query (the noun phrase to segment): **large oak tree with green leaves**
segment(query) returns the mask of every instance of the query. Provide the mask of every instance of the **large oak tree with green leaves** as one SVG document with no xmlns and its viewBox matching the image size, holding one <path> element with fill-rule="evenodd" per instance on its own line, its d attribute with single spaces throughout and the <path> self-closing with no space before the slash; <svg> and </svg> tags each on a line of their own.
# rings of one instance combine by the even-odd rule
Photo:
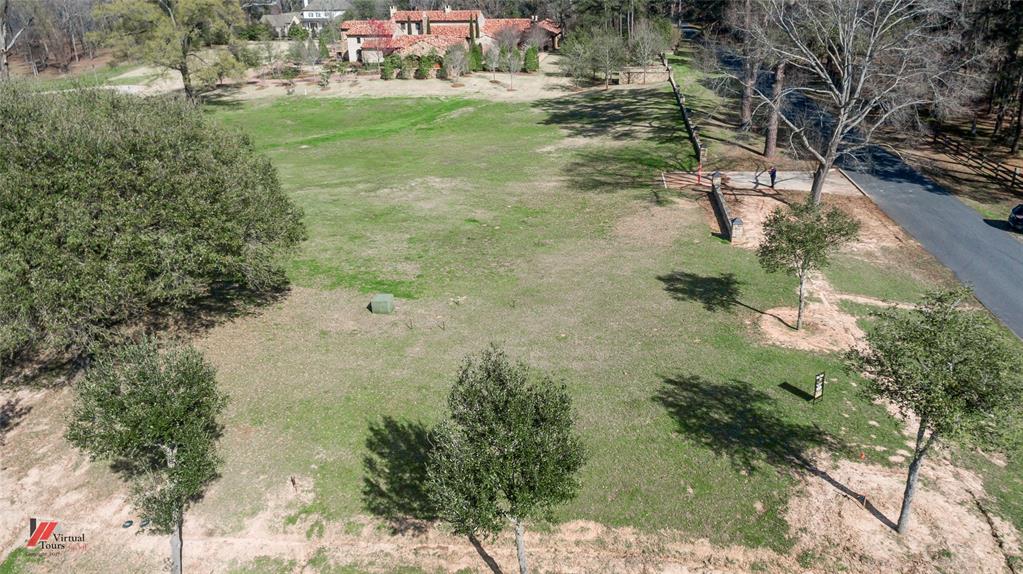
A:
<svg viewBox="0 0 1023 574">
<path fill-rule="evenodd" d="M 89 453 L 92 459 L 111 462 L 130 483 L 133 503 L 138 512 L 150 521 L 154 532 L 171 535 L 171 573 L 180 574 L 182 566 L 182 526 L 187 507 L 201 497 L 207 485 L 217 477 L 221 461 L 216 452 L 216 443 L 221 433 L 219 418 L 226 404 L 226 397 L 217 388 L 214 370 L 195 349 L 178 347 L 161 353 L 155 340 L 144 339 L 100 354 L 76 389 L 76 396 L 66 435 L 71 443 Z"/>
<path fill-rule="evenodd" d="M 208 119 L 201 110 L 180 98 L 140 98 L 99 89 L 40 94 L 17 82 L 0 83 L 0 247 L 0 378 L 6 365 L 44 358 L 77 358 L 120 337 L 125 328 L 162 314 L 171 316 L 221 287 L 246 292 L 272 289 L 284 284 L 283 260 L 304 236 L 300 210 L 284 195 L 274 166 L 254 149 L 247 138 Z"/>
<path fill-rule="evenodd" d="M 471 537 L 496 535 L 510 524 L 515 530 L 520 574 L 528 573 L 524 537 L 526 520 L 550 520 L 553 507 L 574 498 L 579 486 L 577 475 L 585 460 L 584 448 L 573 427 L 571 400 L 564 385 L 555 382 L 549 376 L 533 374 L 525 365 L 512 363 L 503 351 L 493 346 L 467 358 L 449 397 L 450 419 L 439 426 L 433 434 L 434 446 L 428 468 L 428 491 L 441 519 L 451 524 L 455 532 Z"/>
<path fill-rule="evenodd" d="M 193 80 L 195 68 L 211 64 L 204 61 L 201 51 L 216 34 L 227 37 L 232 26 L 244 24 L 244 14 L 237 0 L 113 0 L 97 7 L 94 12 L 95 19 L 105 24 L 104 30 L 96 35 L 104 44 L 112 48 L 117 56 L 124 59 L 140 59 L 151 64 L 180 72 L 187 98 L 192 99 L 196 96 Z"/>
<path fill-rule="evenodd" d="M 997 445 L 999 438 L 1011 434 L 1011 426 L 1023 416 L 1023 380 L 1020 376 L 1023 366 L 1017 350 L 1007 342 L 1010 335 L 999 333 L 993 322 L 980 311 L 971 311 L 963 308 L 971 293 L 964 288 L 944 292 L 930 293 L 913 312 L 891 309 L 881 314 L 875 327 L 867 333 L 867 346 L 850 351 L 849 358 L 853 368 L 868 375 L 869 389 L 876 396 L 891 402 L 905 415 L 912 414 L 919 418 L 913 455 L 911 460 L 897 530 L 902 535 L 908 530 L 911 506 L 922 461 L 939 440 L 993 443 Z"/>
</svg>

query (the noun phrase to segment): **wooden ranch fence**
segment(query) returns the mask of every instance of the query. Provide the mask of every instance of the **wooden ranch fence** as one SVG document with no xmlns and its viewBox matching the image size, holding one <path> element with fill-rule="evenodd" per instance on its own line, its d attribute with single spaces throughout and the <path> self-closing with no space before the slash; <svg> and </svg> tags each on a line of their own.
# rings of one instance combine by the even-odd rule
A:
<svg viewBox="0 0 1023 574">
<path fill-rule="evenodd" d="M 934 143 L 942 146 L 948 155 L 961 159 L 968 165 L 989 178 L 1007 185 L 1010 190 L 1023 192 L 1023 175 L 1019 167 L 1011 168 L 989 158 L 984 154 L 973 149 L 967 144 L 943 134 L 934 133 Z"/>
<path fill-rule="evenodd" d="M 672 88 L 674 96 L 680 111 L 687 133 L 688 138 L 693 147 L 696 159 L 698 164 L 702 164 L 703 158 L 703 150 L 697 130 L 693 124 L 686 105 L 685 95 L 681 91 L 673 76 L 672 69 L 668 63 L 665 55 L 661 54 L 661 60 L 663 64 L 668 71 L 668 80 Z"/>
</svg>

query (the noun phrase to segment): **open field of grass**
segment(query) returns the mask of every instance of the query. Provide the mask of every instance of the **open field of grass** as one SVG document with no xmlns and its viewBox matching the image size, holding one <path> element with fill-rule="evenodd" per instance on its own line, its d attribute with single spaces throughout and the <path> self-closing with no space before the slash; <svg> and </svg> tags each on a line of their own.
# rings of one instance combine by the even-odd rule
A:
<svg viewBox="0 0 1023 574">
<path fill-rule="evenodd" d="M 782 515 L 799 461 L 819 447 L 888 464 L 870 445 L 902 449 L 898 423 L 864 399 L 836 356 L 819 356 L 761 344 L 749 326 L 759 310 L 793 303 L 794 281 L 762 272 L 752 254 L 713 237 L 701 207 L 690 199 L 665 197 L 655 184 L 660 169 L 682 169 L 689 160 L 674 126 L 671 95 L 660 87 L 589 95 L 528 105 L 452 99 L 319 100 L 297 99 L 220 108 L 211 113 L 226 124 L 246 132 L 280 169 L 283 184 L 305 210 L 311 238 L 289 266 L 295 289 L 287 299 L 254 318 L 216 329 L 204 342 L 231 397 L 224 477 L 200 511 L 234 516 L 227 529 L 259 510 L 266 490 L 294 475 L 312 477 L 316 497 L 301 513 L 342 522 L 371 511 L 401 510 L 403 501 L 420 495 L 413 481 L 393 485 L 380 470 L 404 464 L 393 455 L 422 449 L 422 431 L 443 416 L 445 396 L 462 356 L 495 340 L 512 354 L 567 380 L 590 455 L 578 499 L 559 510 L 559 520 L 582 519 L 646 529 L 673 528 L 717 542 L 787 548 L 788 527 Z M 400 298 L 396 316 L 371 316 L 364 309 L 371 292 L 392 291 Z M 802 395 L 820 370 L 835 380 L 824 403 L 811 407 Z M 913 301 L 925 285 L 899 278 L 886 283 L 885 296 Z M 392 500 L 373 497 L 372 483 L 393 487 Z"/>
<path fill-rule="evenodd" d="M 892 467 L 889 455 L 906 448 L 902 424 L 864 396 L 861 378 L 845 370 L 840 354 L 813 354 L 770 345 L 755 326 L 763 311 L 796 304 L 796 280 L 762 271 L 753 252 L 719 239 L 701 195 L 662 189 L 660 171 L 694 168 L 668 86 L 642 86 L 524 104 L 453 98 L 346 99 L 294 97 L 237 102 L 222 100 L 206 108 L 214 120 L 244 133 L 275 163 L 286 191 L 304 209 L 309 238 L 286 265 L 292 288 L 278 301 L 206 330 L 196 342 L 218 369 L 218 381 L 231 399 L 224 422 L 222 475 L 186 519 L 208 538 L 253 531 L 274 534 L 285 526 L 314 545 L 328 523 L 353 537 L 379 525 L 365 516 L 422 518 L 424 460 L 428 429 L 445 415 L 447 394 L 463 357 L 494 341 L 515 357 L 564 379 L 573 397 L 578 425 L 589 454 L 578 498 L 557 510 L 556 521 L 587 520 L 646 533 L 666 529 L 721 545 L 763 546 L 795 557 L 798 551 L 786 513 L 806 466 L 832 456 Z M 934 261 L 893 254 L 899 265 L 879 264 L 854 253 L 842 253 L 825 276 L 839 292 L 904 302 L 915 302 L 931 283 Z M 1018 455 L 1002 463 L 976 453 L 956 453 L 965 466 L 980 471 L 998 512 L 1023 529 L 1023 469 Z M 269 551 L 235 560 L 227 571 L 240 573 L 312 572 L 433 572 L 390 565 L 335 566 L 326 551 L 301 560 Z M 711 150 L 723 157 L 734 138 L 718 95 L 697 87 L 705 77 L 676 59 L 675 69 L 705 117 L 718 116 Z M 99 501 L 115 496 L 118 485 L 100 464 L 87 469 Z M 397 295 L 395 315 L 370 315 L 365 306 L 378 291 Z M 839 304 L 869 330 L 871 306 L 843 301 Z M 808 403 L 815 374 L 824 371 L 829 381 L 823 402 Z M 49 453 L 31 448 L 16 471 L 46 466 Z M 30 445 L 53 430 L 45 424 L 23 429 L 18 443 Z M 797 560 L 806 567 L 841 565 L 803 550 Z M 33 571 L 32 558 L 21 553 L 0 566 Z"/>
</svg>

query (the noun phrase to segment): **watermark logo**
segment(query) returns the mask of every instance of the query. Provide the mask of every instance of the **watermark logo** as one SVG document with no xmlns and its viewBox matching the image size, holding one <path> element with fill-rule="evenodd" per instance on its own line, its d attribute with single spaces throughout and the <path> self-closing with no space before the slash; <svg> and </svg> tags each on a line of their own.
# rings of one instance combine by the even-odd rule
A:
<svg viewBox="0 0 1023 574">
<path fill-rule="evenodd" d="M 26 547 L 31 549 L 51 551 L 62 550 L 85 550 L 85 533 L 71 535 L 64 533 L 58 521 L 42 520 L 35 518 L 29 518 L 29 536 Z"/>
</svg>

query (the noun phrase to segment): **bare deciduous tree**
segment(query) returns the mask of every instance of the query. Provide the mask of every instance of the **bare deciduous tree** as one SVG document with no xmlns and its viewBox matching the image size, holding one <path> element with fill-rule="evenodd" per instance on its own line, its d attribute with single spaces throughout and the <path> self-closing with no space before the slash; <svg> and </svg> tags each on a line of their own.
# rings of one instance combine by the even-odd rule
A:
<svg viewBox="0 0 1023 574">
<path fill-rule="evenodd" d="M 495 46 L 490 46 L 485 53 L 485 65 L 488 70 L 492 72 L 492 79 L 496 81 L 496 72 L 500 66 L 501 54 L 499 49 Z"/>
<path fill-rule="evenodd" d="M 621 67 L 625 60 L 625 45 L 621 36 L 613 30 L 599 30 L 594 32 L 590 38 L 591 42 L 589 53 L 592 59 L 593 68 L 603 75 L 605 90 L 609 88 L 613 74 Z"/>
<path fill-rule="evenodd" d="M 446 52 L 443 59 L 443 65 L 445 76 L 450 80 L 455 82 L 467 68 L 468 58 L 466 47 L 461 44 L 457 44 L 450 47 Z"/>
<path fill-rule="evenodd" d="M 663 33 L 645 19 L 635 24 L 629 41 L 630 55 L 634 62 L 644 68 L 643 83 L 646 83 L 646 69 L 656 60 L 657 56 L 669 48 L 670 37 Z"/>
<path fill-rule="evenodd" d="M 753 10 L 763 17 L 753 17 L 745 34 L 772 61 L 784 61 L 802 75 L 800 82 L 791 82 L 776 94 L 765 94 L 753 83 L 753 92 L 760 103 L 769 107 L 789 129 L 791 139 L 812 156 L 817 163 L 812 190 L 815 203 L 820 201 L 824 180 L 838 157 L 870 142 L 879 127 L 912 117 L 920 106 L 936 106 L 963 93 L 962 68 L 965 59 L 954 49 L 957 43 L 956 4 L 950 0 L 815 0 L 811 2 L 791 2 L 787 0 L 754 0 Z M 806 111 L 815 108 L 823 112 L 813 121 L 805 121 Z M 796 105 L 780 105 L 786 98 Z"/>
<path fill-rule="evenodd" d="M 21 27 L 15 32 L 12 28 L 10 22 L 10 0 L 0 0 L 0 80 L 9 78 L 9 71 L 8 56 L 11 52 L 19 38 L 25 30 L 25 27 Z"/>
<path fill-rule="evenodd" d="M 509 89 L 513 89 L 513 81 L 514 73 L 520 70 L 522 66 L 522 54 L 519 49 L 519 45 L 522 38 L 521 32 L 517 29 L 511 26 L 506 26 L 498 31 L 496 35 L 496 40 L 500 50 L 500 57 L 501 65 L 509 72 Z"/>
<path fill-rule="evenodd" d="M 775 156 L 777 149 L 777 139 L 779 123 L 779 110 L 784 103 L 782 97 L 783 90 L 784 86 L 786 62 L 783 60 L 775 65 L 772 87 L 772 104 L 769 111 L 765 139 L 764 157 L 770 159 Z"/>
</svg>

